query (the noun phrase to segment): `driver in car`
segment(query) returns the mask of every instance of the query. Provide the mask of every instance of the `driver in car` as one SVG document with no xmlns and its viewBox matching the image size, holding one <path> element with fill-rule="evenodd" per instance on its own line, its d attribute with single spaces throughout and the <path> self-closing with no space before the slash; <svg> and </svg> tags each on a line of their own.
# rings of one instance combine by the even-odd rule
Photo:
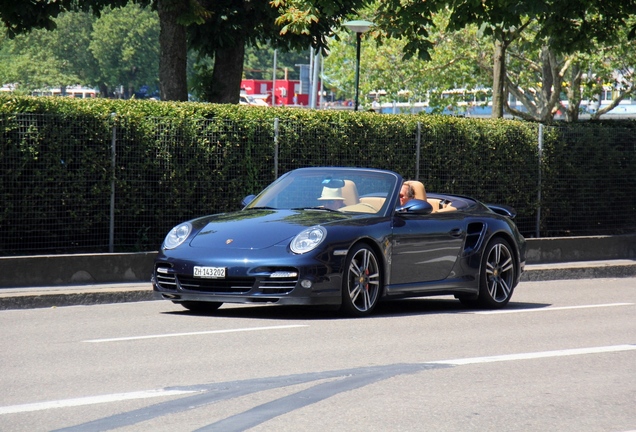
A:
<svg viewBox="0 0 636 432">
<path fill-rule="evenodd" d="M 342 188 L 335 188 L 323 187 L 321 195 L 318 199 L 319 201 L 323 201 L 323 207 L 334 210 L 338 210 L 344 206 L 344 199 L 342 195 Z"/>
<path fill-rule="evenodd" d="M 415 194 L 414 190 L 412 186 L 405 182 L 402 186 L 399 196 L 400 206 L 404 206 L 408 201 L 415 198 Z"/>
</svg>

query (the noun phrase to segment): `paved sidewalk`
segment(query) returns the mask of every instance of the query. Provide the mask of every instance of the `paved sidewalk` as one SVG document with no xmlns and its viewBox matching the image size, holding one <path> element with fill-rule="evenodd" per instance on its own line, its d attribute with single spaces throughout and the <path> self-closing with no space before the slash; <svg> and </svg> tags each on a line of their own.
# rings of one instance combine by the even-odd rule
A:
<svg viewBox="0 0 636 432">
<path fill-rule="evenodd" d="M 58 307 L 76 305 L 86 305 L 156 300 L 153 293 L 151 283 L 146 283 L 123 283 L 45 287 L 7 288 L 0 288 L 0 310 Z M 565 279 L 581 279 L 604 278 L 636 277 L 636 260 L 608 260 L 606 261 L 591 261 L 563 263 L 527 265 L 521 281 L 541 281 Z"/>
</svg>

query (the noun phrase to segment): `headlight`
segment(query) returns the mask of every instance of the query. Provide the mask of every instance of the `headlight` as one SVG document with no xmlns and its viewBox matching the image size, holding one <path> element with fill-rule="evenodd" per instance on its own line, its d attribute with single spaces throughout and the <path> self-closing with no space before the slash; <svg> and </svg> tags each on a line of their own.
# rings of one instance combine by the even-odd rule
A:
<svg viewBox="0 0 636 432">
<path fill-rule="evenodd" d="M 299 254 L 307 253 L 315 248 L 322 243 L 327 234 L 326 229 L 320 226 L 315 226 L 304 230 L 293 239 L 290 245 L 292 252 Z"/>
<path fill-rule="evenodd" d="M 192 230 L 192 225 L 187 222 L 179 225 L 173 228 L 166 237 L 164 241 L 164 249 L 173 249 L 177 247 L 183 243 L 188 237 Z"/>
</svg>

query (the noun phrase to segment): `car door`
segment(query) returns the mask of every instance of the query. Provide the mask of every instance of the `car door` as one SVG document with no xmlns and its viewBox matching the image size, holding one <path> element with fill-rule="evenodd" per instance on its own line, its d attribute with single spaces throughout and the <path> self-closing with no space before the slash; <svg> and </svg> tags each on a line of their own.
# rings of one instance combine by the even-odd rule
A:
<svg viewBox="0 0 636 432">
<path fill-rule="evenodd" d="M 392 246 L 389 281 L 389 285 L 415 284 L 442 280 L 448 277 L 459 256 L 466 234 L 466 221 L 463 212 L 456 211 L 444 213 L 435 213 L 427 215 L 395 215 L 393 221 Z"/>
</svg>

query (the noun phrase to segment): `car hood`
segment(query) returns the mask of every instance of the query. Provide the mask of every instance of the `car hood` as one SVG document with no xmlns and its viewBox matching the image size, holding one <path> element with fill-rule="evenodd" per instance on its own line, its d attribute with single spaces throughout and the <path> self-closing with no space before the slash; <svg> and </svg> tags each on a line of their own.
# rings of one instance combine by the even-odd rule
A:
<svg viewBox="0 0 636 432">
<path fill-rule="evenodd" d="M 289 241 L 306 227 L 317 225 L 328 225 L 340 221 L 349 220 L 353 216 L 321 210 L 279 210 L 251 209 L 230 213 L 208 216 L 191 221 L 194 229 L 199 231 L 190 242 L 190 246 L 194 248 L 217 248 L 221 247 L 225 250 L 230 249 L 263 249 L 280 243 Z"/>
</svg>

